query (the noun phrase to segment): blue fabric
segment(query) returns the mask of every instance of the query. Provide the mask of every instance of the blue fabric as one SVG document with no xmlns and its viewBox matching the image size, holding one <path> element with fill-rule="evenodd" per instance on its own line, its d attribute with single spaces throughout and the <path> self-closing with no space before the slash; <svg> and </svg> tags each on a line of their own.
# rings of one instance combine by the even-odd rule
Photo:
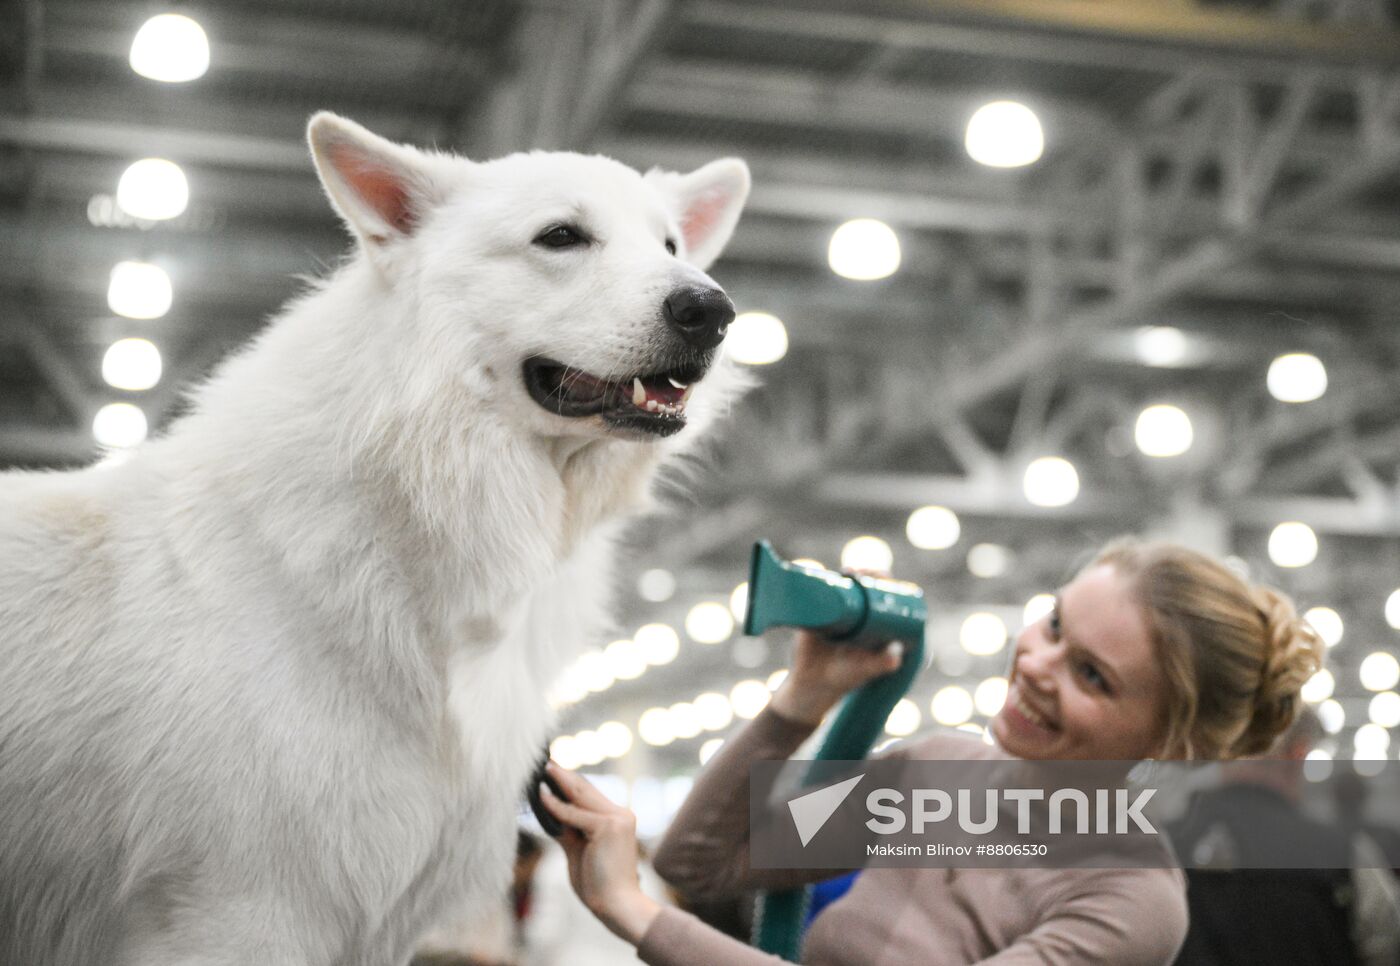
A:
<svg viewBox="0 0 1400 966">
<path fill-rule="evenodd" d="M 840 898 L 848 891 L 858 875 L 860 871 L 855 871 L 845 875 L 818 883 L 812 889 L 811 897 L 804 925 L 804 931 L 809 928 L 812 922 L 823 909 Z"/>
</svg>

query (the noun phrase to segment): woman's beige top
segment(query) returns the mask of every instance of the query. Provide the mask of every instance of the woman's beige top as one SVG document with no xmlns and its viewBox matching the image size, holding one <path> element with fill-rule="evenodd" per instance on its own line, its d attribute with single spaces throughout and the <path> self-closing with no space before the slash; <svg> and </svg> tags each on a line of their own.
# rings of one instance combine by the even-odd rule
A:
<svg viewBox="0 0 1400 966">
<path fill-rule="evenodd" d="M 985 962 L 999 964 L 1164 964 L 1172 961 L 1186 934 L 1185 879 L 1177 869 L 911 869 L 871 868 L 861 873 L 848 893 L 822 911 L 806 937 L 802 961 L 813 966 L 947 966 Z M 655 855 L 655 869 L 676 887 L 697 897 L 730 895 L 752 889 L 788 888 L 835 874 L 805 870 L 750 870 L 748 860 L 749 766 L 753 761 L 787 759 L 813 730 L 767 709 L 725 744 L 702 773 Z M 679 909 L 665 908 L 637 946 L 639 958 L 653 966 L 769 966 L 783 961 L 728 937 Z M 935 760 L 1007 757 L 974 738 L 946 734 L 915 743 L 901 753 L 910 757 Z"/>
</svg>

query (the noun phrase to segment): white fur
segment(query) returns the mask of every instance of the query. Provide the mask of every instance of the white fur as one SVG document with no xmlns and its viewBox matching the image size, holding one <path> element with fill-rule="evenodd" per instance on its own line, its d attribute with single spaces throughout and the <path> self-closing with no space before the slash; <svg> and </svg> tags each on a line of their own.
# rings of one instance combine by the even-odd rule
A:
<svg viewBox="0 0 1400 966">
<path fill-rule="evenodd" d="M 718 161 L 686 177 L 640 174 L 604 158 L 532 152 L 482 164 L 387 144 L 345 120 L 319 114 L 310 138 L 328 192 L 360 241 L 358 256 L 294 304 L 196 393 L 193 412 L 125 461 L 68 473 L 0 474 L 0 964 L 12 966 L 402 965 L 417 938 L 442 913 L 497 899 L 509 869 L 516 803 L 552 726 L 543 695 L 558 671 L 606 630 L 609 544 L 644 500 L 653 471 L 726 406 L 733 372 L 720 360 L 689 401 L 691 425 L 672 439 L 639 442 L 610 435 L 596 418 L 568 421 L 533 404 L 522 387 L 521 360 L 537 352 L 605 376 L 645 370 L 664 337 L 659 302 L 675 283 L 699 280 L 728 237 L 748 189 L 742 162 Z M 598 240 L 584 251 L 550 252 L 530 243 L 543 226 L 562 218 L 583 219 Z M 412 219 L 396 221 L 350 177 L 356 166 L 405 189 Z M 682 243 L 680 260 L 664 251 L 667 233 Z"/>
</svg>

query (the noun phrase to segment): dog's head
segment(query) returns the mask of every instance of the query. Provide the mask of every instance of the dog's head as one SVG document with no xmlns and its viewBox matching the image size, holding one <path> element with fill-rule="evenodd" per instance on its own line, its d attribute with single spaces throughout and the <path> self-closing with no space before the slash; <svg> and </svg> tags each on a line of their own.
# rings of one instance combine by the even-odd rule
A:
<svg viewBox="0 0 1400 966">
<path fill-rule="evenodd" d="M 685 175 L 654 171 L 644 175 L 605 157 L 536 152 L 481 163 L 392 144 L 333 114 L 313 117 L 308 140 L 328 195 L 387 284 L 415 300 L 415 353 L 468 387 L 500 418 L 545 436 L 614 436 L 648 440 L 675 434 L 700 410 L 716 378 L 711 374 L 735 307 L 705 271 L 731 236 L 748 193 L 750 176 L 742 160 L 720 159 Z"/>
</svg>

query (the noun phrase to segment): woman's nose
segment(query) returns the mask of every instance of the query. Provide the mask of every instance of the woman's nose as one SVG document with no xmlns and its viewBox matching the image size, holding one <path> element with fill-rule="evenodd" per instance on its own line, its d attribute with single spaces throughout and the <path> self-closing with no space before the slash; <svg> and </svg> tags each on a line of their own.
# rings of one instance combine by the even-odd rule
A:
<svg viewBox="0 0 1400 966">
<path fill-rule="evenodd" d="M 1043 640 L 1032 629 L 1028 629 L 1018 644 L 1018 652 L 1016 660 L 1017 670 L 1029 680 L 1038 690 L 1047 691 L 1051 689 L 1054 668 L 1057 660 L 1058 648 Z"/>
</svg>

